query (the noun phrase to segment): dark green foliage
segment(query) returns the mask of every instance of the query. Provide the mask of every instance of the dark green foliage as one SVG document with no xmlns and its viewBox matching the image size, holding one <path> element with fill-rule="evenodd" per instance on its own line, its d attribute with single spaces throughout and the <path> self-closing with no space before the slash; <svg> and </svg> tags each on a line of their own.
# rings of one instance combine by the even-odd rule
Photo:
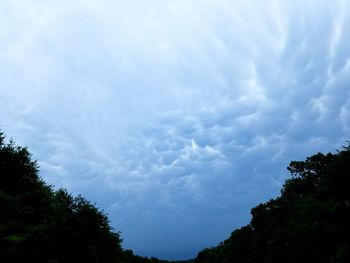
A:
<svg viewBox="0 0 350 263">
<path fill-rule="evenodd" d="M 53 231 L 51 237 L 55 241 L 56 245 L 53 250 L 55 257 L 61 262 L 118 262 L 121 257 L 122 253 L 120 245 L 121 241 L 118 234 L 113 232 L 109 224 L 108 218 L 92 204 L 81 196 L 74 198 L 62 189 L 54 193 L 54 205 L 53 209 L 55 217 Z M 62 254 L 62 250 L 66 252 Z"/>
<path fill-rule="evenodd" d="M 107 216 L 87 200 L 80 196 L 74 198 L 64 190 L 53 191 L 50 187 L 46 185 L 38 175 L 38 167 L 35 161 L 31 161 L 31 156 L 27 148 L 16 146 L 12 141 L 6 145 L 4 135 L 0 133 L 0 214 L 0 262 L 112 262 L 122 262 L 124 257 L 121 247 L 121 240 L 118 234 L 111 229 Z"/>
<path fill-rule="evenodd" d="M 216 247 L 201 251 L 194 262 L 202 263 L 271 262 L 350 262 L 350 192 L 349 188 L 350 182 L 350 147 L 345 147 L 340 151 L 334 154 L 329 153 L 325 155 L 320 153 L 312 156 L 301 162 L 293 161 L 288 168 L 293 178 L 287 180 L 281 192 L 281 196 L 259 205 L 251 210 L 252 218 L 250 224 L 233 232 L 227 240 Z"/>
<path fill-rule="evenodd" d="M 0 192 L 0 262 L 14 262 L 13 259 L 28 260 L 36 257 L 40 261 L 44 256 L 41 249 L 46 247 L 48 237 L 46 234 L 48 230 L 48 213 L 51 208 L 50 200 L 52 193 L 51 189 L 43 183 L 37 175 L 38 169 L 36 162 L 31 161 L 29 153 L 26 148 L 15 146 L 13 142 L 5 144 L 3 133 L 0 136 L 0 173 L 1 177 Z"/>
</svg>

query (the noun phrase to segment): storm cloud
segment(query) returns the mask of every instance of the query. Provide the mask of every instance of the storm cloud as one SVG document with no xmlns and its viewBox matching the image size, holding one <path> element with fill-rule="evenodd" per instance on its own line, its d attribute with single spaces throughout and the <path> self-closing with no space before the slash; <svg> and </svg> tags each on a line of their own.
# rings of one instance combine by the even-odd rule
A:
<svg viewBox="0 0 350 263">
<path fill-rule="evenodd" d="M 201 248 L 215 245 L 229 236 L 231 231 L 249 222 L 252 207 L 277 195 L 288 175 L 285 169 L 289 162 L 319 151 L 334 151 L 349 140 L 350 122 L 350 1 L 228 1 L 156 1 L 80 1 L 5 1 L 0 2 L 0 124 L 2 129 L 20 145 L 27 145 L 40 164 L 42 178 L 56 187 L 64 187 L 76 194 L 80 193 L 95 202 L 109 214 L 112 225 L 122 233 L 124 247 L 133 249 L 138 254 L 173 259 L 194 257 Z"/>
</svg>

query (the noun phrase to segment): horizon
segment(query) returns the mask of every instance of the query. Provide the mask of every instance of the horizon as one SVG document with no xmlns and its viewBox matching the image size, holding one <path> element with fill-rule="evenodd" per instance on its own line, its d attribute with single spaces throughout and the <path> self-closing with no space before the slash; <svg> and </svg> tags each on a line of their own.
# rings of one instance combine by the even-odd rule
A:
<svg viewBox="0 0 350 263">
<path fill-rule="evenodd" d="M 0 2 L 0 75 L 2 82 L 0 89 L 0 128 L 19 145 L 27 145 L 40 167 L 40 177 L 56 188 L 63 187 L 75 195 L 81 194 L 106 212 L 115 230 L 121 232 L 124 248 L 131 249 L 138 255 L 172 260 L 193 259 L 202 248 L 214 246 L 229 237 L 232 231 L 250 222 L 250 208 L 279 195 L 282 185 L 289 174 L 286 168 L 291 160 L 301 160 L 316 152 L 333 152 L 349 141 L 350 123 L 350 13 L 350 0 L 316 1 L 286 3 L 281 0 L 255 1 L 179 1 L 120 1 L 105 0 L 45 2 L 36 0 L 16 1 L 5 0 Z"/>
</svg>

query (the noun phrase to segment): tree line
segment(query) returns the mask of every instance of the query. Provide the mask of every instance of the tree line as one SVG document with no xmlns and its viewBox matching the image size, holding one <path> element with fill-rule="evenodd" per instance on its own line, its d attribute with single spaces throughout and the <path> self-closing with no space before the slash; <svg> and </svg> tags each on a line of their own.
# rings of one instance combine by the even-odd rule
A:
<svg viewBox="0 0 350 263">
<path fill-rule="evenodd" d="M 301 161 L 292 161 L 288 168 L 292 177 L 286 181 L 279 197 L 258 205 L 251 210 L 252 218 L 249 224 L 232 232 L 231 236 L 217 246 L 201 250 L 195 259 L 177 263 L 236 263 L 325 262 L 337 263 L 350 261 L 350 145 L 334 153 L 323 154 L 318 153 Z M 87 263 L 91 262 L 116 263 L 164 263 L 168 261 L 138 256 L 131 250 L 124 250 L 121 245 L 122 241 L 120 234 L 111 227 L 107 215 L 100 209 L 80 195 L 75 197 L 63 189 L 55 190 L 40 178 L 37 162 L 33 160 L 27 148 L 16 145 L 13 141 L 6 143 L 4 134 L 0 132 L 0 262 L 10 262 Z"/>
</svg>

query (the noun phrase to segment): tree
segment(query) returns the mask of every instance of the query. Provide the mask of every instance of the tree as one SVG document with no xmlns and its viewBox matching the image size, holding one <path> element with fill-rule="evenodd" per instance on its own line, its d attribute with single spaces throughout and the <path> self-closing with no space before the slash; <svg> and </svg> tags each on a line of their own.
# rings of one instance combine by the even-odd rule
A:
<svg viewBox="0 0 350 263">
<path fill-rule="evenodd" d="M 250 224 L 233 232 L 229 238 L 216 248 L 206 249 L 199 253 L 196 259 L 197 263 L 216 262 L 328 262 L 350 262 L 350 193 L 349 189 L 350 181 L 350 145 L 334 154 L 330 153 L 326 154 L 318 153 L 309 157 L 304 161 L 292 161 L 287 169 L 291 172 L 291 178 L 286 181 L 281 192 L 281 196 L 259 205 L 251 210 L 252 218 Z"/>
<path fill-rule="evenodd" d="M 71 196 L 66 190 L 62 189 L 55 191 L 38 176 L 38 166 L 36 162 L 31 160 L 31 156 L 26 147 L 16 146 L 13 141 L 6 143 L 4 135 L 0 131 L 0 209 L 0 262 L 112 262 L 121 262 L 123 256 L 119 233 L 114 232 L 110 225 L 107 215 L 90 202 L 81 196 L 75 197 Z"/>
<path fill-rule="evenodd" d="M 28 261 L 35 258 L 39 261 L 43 260 L 47 245 L 49 237 L 46 235 L 47 231 L 47 217 L 50 210 L 50 200 L 52 192 L 50 187 L 45 184 L 38 176 L 38 167 L 36 162 L 31 160 L 31 156 L 26 147 L 16 146 L 12 140 L 6 144 L 4 135 L 0 132 L 0 173 L 1 177 L 0 192 L 0 203 L 1 207 L 0 214 L 0 262 L 14 262 L 15 259 Z"/>
</svg>

